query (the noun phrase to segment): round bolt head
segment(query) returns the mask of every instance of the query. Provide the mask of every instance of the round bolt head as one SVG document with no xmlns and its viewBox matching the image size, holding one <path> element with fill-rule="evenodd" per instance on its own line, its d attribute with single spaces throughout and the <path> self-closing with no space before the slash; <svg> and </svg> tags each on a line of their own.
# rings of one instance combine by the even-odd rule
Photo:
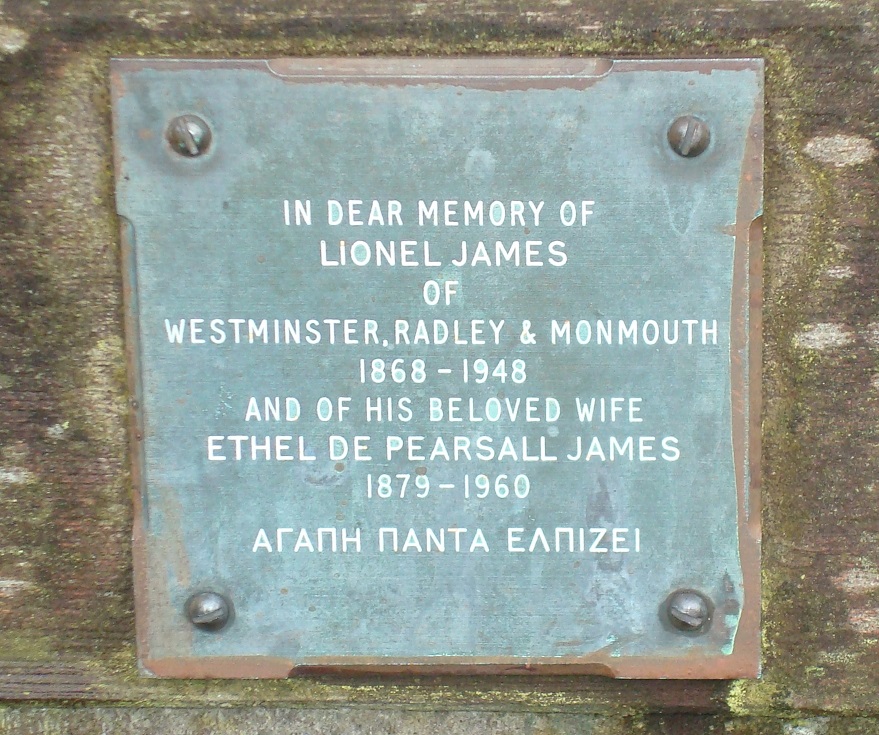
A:
<svg viewBox="0 0 879 735">
<path fill-rule="evenodd" d="M 204 630 L 217 631 L 223 628 L 229 621 L 231 610 L 230 603 L 222 596 L 213 592 L 200 592 L 190 597 L 185 606 L 187 616 L 194 626 Z"/>
<path fill-rule="evenodd" d="M 205 121 L 194 115 L 187 114 L 175 118 L 169 123 L 166 133 L 167 140 L 175 152 L 186 157 L 196 157 L 207 151 L 210 145 L 211 135 L 210 129 Z"/>
<path fill-rule="evenodd" d="M 671 125 L 667 134 L 668 141 L 673 150 L 680 156 L 688 158 L 696 157 L 705 151 L 709 145 L 711 136 L 707 123 L 691 114 L 677 118 Z"/>
<path fill-rule="evenodd" d="M 669 621 L 676 629 L 687 632 L 700 632 L 708 626 L 711 616 L 711 607 L 707 598 L 698 592 L 691 590 L 679 590 L 672 594 L 667 601 L 667 613 Z"/>
</svg>

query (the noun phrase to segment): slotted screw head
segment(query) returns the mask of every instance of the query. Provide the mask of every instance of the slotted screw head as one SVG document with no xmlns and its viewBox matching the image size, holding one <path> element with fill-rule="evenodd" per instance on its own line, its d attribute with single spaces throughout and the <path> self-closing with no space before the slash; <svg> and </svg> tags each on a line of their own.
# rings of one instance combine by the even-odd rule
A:
<svg viewBox="0 0 879 735">
<path fill-rule="evenodd" d="M 670 596 L 667 603 L 667 612 L 668 618 L 672 625 L 679 630 L 689 632 L 698 632 L 704 630 L 710 621 L 711 610 L 709 600 L 698 592 L 691 590 L 679 590 Z"/>
<path fill-rule="evenodd" d="M 208 150 L 211 140 L 211 132 L 206 122 L 196 115 L 186 114 L 172 119 L 167 128 L 166 135 L 168 141 L 175 152 L 186 157 L 197 157 Z"/>
<path fill-rule="evenodd" d="M 190 597 L 186 604 L 186 614 L 192 624 L 201 629 L 215 631 L 222 629 L 229 622 L 231 608 L 227 600 L 221 595 L 214 592 L 200 592 Z"/>
<path fill-rule="evenodd" d="M 707 123 L 697 117 L 689 115 L 677 118 L 671 125 L 667 134 L 668 141 L 673 150 L 680 156 L 688 158 L 696 157 L 706 150 L 710 142 L 711 135 Z"/>
</svg>

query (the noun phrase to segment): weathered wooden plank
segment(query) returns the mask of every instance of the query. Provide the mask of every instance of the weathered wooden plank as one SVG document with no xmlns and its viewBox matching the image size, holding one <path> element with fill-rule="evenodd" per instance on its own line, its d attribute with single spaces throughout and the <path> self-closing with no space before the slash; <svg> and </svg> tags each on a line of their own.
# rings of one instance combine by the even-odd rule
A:
<svg viewBox="0 0 879 735">
<path fill-rule="evenodd" d="M 510 732 L 547 733 L 554 735 L 626 735 L 635 732 L 645 735 L 792 735 L 875 735 L 879 730 L 876 720 L 860 717 L 806 717 L 788 720 L 772 718 L 743 718 L 727 719 L 694 715 L 600 716 L 561 714 L 501 713 L 486 711 L 415 712 L 406 710 L 350 708 L 335 709 L 258 707 L 240 708 L 121 708 L 91 707 L 72 709 L 31 707 L 9 707 L 0 710 L 0 732 L 21 735 L 56 732 L 84 735 L 99 732 L 111 732 L 123 735 L 151 735 L 156 732 L 171 732 L 188 735 L 210 732 L 219 735 L 255 735 L 268 732 L 282 732 L 294 735 L 342 735 L 353 732 L 385 733 L 389 735 L 419 735 L 426 732 L 442 732 L 451 735 L 468 735 L 475 732 L 491 735 Z"/>
<path fill-rule="evenodd" d="M 696 717 L 636 718 L 549 714 L 540 715 L 458 711 L 441 713 L 345 708 L 334 710 L 257 708 L 203 709 L 81 708 L 76 710 L 20 709 L 0 710 L 0 731 L 26 735 L 58 730 L 75 735 L 105 731 L 129 735 L 171 732 L 186 735 L 205 732 L 241 735 L 278 731 L 280 723 L 284 733 L 301 734 L 341 735 L 355 731 L 405 735 L 410 733 L 441 732 L 450 735 L 467 735 L 476 732 L 492 735 L 513 732 L 536 732 L 560 735 L 621 735 L 635 731 L 649 735 L 672 732 L 681 735 L 719 735 L 724 732 L 722 722 Z M 758 730 L 732 732 L 767 732 L 780 733 L 780 729 Z"/>
<path fill-rule="evenodd" d="M 88 672 L 79 667 L 60 664 L 36 664 L 32 662 L 1 662 L 0 667 L 0 698 L 5 699 L 44 701 L 67 699 L 85 700 L 98 698 L 98 693 Z"/>
<path fill-rule="evenodd" d="M 0 698 L 196 704 L 208 691 L 216 703 L 391 703 L 419 708 L 489 706 L 495 709 L 595 712 L 720 711 L 770 715 L 813 711 L 877 713 L 879 622 L 879 505 L 876 501 L 879 315 L 873 287 L 879 276 L 876 142 L 879 54 L 874 3 L 729 2 L 717 3 L 662 2 L 506 3 L 438 3 L 332 2 L 314 10 L 304 3 L 250 2 L 246 15 L 234 4 L 62 2 L 5 1 L 0 18 L 0 46 L 7 50 L 0 66 L 0 617 Z M 130 514 L 117 231 L 112 197 L 106 63 L 111 55 L 267 56 L 361 53 L 397 54 L 760 55 L 768 59 L 765 268 L 764 495 L 765 668 L 763 681 L 733 685 L 624 682 L 588 678 L 532 679 L 307 678 L 288 682 L 169 682 L 139 678 L 134 665 L 130 554 Z"/>
</svg>

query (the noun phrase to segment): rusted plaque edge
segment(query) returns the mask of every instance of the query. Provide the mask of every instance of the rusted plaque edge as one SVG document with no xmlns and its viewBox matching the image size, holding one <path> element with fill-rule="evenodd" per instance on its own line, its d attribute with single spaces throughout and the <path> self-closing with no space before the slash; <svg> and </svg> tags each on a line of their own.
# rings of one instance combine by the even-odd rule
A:
<svg viewBox="0 0 879 735">
<path fill-rule="evenodd" d="M 519 657 L 429 657 L 400 660 L 374 657 L 311 658 L 304 662 L 266 656 L 153 658 L 149 649 L 149 586 L 144 521 L 146 494 L 143 477 L 144 417 L 138 397 L 142 395 L 139 336 L 139 315 L 133 229 L 124 218 L 120 218 L 125 334 L 130 398 L 129 409 L 134 516 L 133 537 L 137 649 L 143 674 L 165 677 L 192 678 L 283 678 L 298 674 L 317 674 L 326 672 L 404 674 L 504 674 L 597 675 L 628 679 L 725 679 L 758 677 L 760 673 L 760 581 L 762 292 L 763 99 L 761 94 L 749 129 L 739 188 L 734 257 L 730 358 L 733 449 L 738 501 L 738 542 L 744 585 L 741 616 L 732 651 L 729 655 L 673 657 L 614 657 L 598 652 L 582 657 L 523 658 Z M 587 88 L 609 72 L 747 70 L 763 75 L 763 59 L 441 59 L 424 60 L 327 58 L 259 60 L 113 59 L 111 63 L 111 90 L 114 101 L 125 92 L 121 74 L 131 69 L 171 70 L 209 65 L 213 68 L 254 69 L 262 67 L 292 83 L 327 80 L 386 85 L 403 85 L 453 81 L 457 85 L 482 89 Z M 122 170 L 121 150 L 114 146 L 116 172 Z M 480 74 L 470 72 L 478 64 Z"/>
</svg>

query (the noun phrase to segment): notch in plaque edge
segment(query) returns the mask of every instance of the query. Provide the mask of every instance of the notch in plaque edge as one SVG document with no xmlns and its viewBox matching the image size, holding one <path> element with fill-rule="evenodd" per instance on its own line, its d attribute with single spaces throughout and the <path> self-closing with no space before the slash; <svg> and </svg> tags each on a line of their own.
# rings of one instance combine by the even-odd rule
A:
<svg viewBox="0 0 879 735">
<path fill-rule="evenodd" d="M 148 677 L 194 679 L 268 679 L 280 680 L 306 676 L 333 676 L 344 677 L 417 675 L 422 676 L 505 676 L 522 677 L 545 676 L 598 676 L 619 681 L 642 680 L 715 681 L 758 677 L 760 664 L 744 654 L 733 651 L 724 655 L 694 656 L 682 655 L 649 661 L 639 657 L 610 661 L 526 659 L 519 661 L 472 659 L 402 661 L 397 659 L 383 660 L 362 658 L 343 660 L 332 658 L 295 660 L 271 656 L 185 656 L 153 658 L 144 654 L 138 656 L 138 667 L 141 674 Z"/>
<path fill-rule="evenodd" d="M 578 58 L 562 57 L 551 58 L 541 57 L 473 57 L 412 58 L 408 57 L 328 57 L 316 58 L 286 57 L 264 60 L 265 67 L 277 77 L 290 80 L 317 78 L 330 81 L 340 81 L 348 79 L 405 82 L 410 79 L 414 82 L 451 80 L 464 81 L 544 80 L 550 79 L 569 80 L 596 80 L 608 75 L 613 69 L 616 62 L 612 59 L 601 57 Z"/>
</svg>

